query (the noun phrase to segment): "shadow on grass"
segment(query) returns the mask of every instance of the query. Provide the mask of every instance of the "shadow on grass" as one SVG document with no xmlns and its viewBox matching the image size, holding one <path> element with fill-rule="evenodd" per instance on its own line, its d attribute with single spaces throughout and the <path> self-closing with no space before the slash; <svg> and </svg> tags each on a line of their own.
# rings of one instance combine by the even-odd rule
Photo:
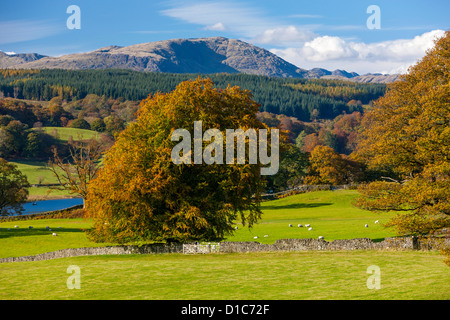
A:
<svg viewBox="0 0 450 320">
<path fill-rule="evenodd" d="M 22 227 L 20 228 L 6 228 L 2 227 L 0 230 L 0 239 L 15 237 L 35 236 L 48 235 L 52 236 L 52 233 L 60 234 L 67 233 L 81 232 L 85 232 L 85 230 L 76 228 L 61 228 L 53 227 L 49 229 L 43 228 L 30 228 L 32 229 Z"/>
<path fill-rule="evenodd" d="M 265 210 L 266 209 L 272 210 L 277 209 L 299 209 L 310 208 L 314 208 L 331 205 L 334 203 L 291 203 L 293 204 L 281 205 L 263 205 L 261 209 Z"/>
</svg>

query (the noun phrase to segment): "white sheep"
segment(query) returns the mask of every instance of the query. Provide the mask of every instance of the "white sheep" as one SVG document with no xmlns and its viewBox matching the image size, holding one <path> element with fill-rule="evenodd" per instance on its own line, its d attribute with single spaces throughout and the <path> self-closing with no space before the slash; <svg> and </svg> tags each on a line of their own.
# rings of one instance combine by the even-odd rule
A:
<svg viewBox="0 0 450 320">
<path fill-rule="evenodd" d="M 379 220 L 377 220 L 376 219 L 375 224 L 378 224 L 379 222 Z"/>
<path fill-rule="evenodd" d="M 13 226 L 16 228 L 19 228 L 19 226 L 17 225 Z"/>
<path fill-rule="evenodd" d="M 292 224 L 289 224 L 289 227 L 292 227 Z"/>
<path fill-rule="evenodd" d="M 310 227 L 310 224 L 306 224 L 305 227 Z"/>
<path fill-rule="evenodd" d="M 268 235 L 264 235 L 264 237 L 268 237 Z"/>
<path fill-rule="evenodd" d="M 310 231 L 314 229 L 311 227 L 307 229 Z"/>
<path fill-rule="evenodd" d="M 57 236 L 57 234 L 56 233 L 52 233 L 52 236 Z"/>
<path fill-rule="evenodd" d="M 325 238 L 323 236 L 319 236 L 318 238 L 319 240 L 323 240 Z"/>
<path fill-rule="evenodd" d="M 236 225 L 235 230 L 238 230 L 238 226 L 237 227 Z"/>
<path fill-rule="evenodd" d="M 368 226 L 368 224 L 365 224 L 366 229 Z"/>
<path fill-rule="evenodd" d="M 258 239 L 258 236 L 255 236 L 254 239 Z"/>
<path fill-rule="evenodd" d="M 300 227 L 304 227 L 303 226 L 302 224 L 298 224 L 299 229 Z"/>
</svg>

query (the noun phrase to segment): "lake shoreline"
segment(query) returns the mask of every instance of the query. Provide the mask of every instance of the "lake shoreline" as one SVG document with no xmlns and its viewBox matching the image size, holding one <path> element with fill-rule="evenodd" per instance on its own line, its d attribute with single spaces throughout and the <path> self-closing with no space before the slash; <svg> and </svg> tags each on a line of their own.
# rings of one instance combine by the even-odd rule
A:
<svg viewBox="0 0 450 320">
<path fill-rule="evenodd" d="M 80 198 L 80 196 L 78 195 L 31 195 L 27 198 L 26 202 L 32 202 L 39 201 L 52 200 L 67 199 Z"/>
</svg>

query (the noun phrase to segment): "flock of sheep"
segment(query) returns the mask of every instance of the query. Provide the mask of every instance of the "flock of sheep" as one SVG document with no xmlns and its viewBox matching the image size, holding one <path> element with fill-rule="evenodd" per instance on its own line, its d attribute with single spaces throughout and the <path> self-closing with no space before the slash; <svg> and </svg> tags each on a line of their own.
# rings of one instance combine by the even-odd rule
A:
<svg viewBox="0 0 450 320">
<path fill-rule="evenodd" d="M 305 224 L 305 227 L 308 228 L 308 231 L 312 231 L 313 229 L 310 224 Z M 52 231 L 49 226 L 45 226 L 47 227 L 45 229 L 49 231 Z M 298 228 L 302 228 L 303 226 L 302 224 L 298 224 L 297 226 Z M 323 240 L 324 238 L 323 236 L 319 236 L 318 238 L 319 240 Z M 52 233 L 52 236 L 57 236 L 57 234 L 56 233 Z M 254 239 L 258 239 L 260 237 L 256 236 L 255 235 Z M 377 224 L 380 222 L 377 220 L 376 219 L 375 224 Z M 289 223 L 289 227 L 293 227 L 293 225 Z M 15 228 L 19 228 L 19 226 L 15 224 Z M 30 226 L 29 225 L 29 229 L 31 229 L 34 227 Z M 368 225 L 369 224 L 365 224 L 366 229 Z M 235 229 L 238 230 L 238 228 L 236 225 Z M 264 235 L 264 237 L 268 237 L 268 235 Z M 59 227 L 57 228 L 62 228 L 60 227 Z M 7 229 L 10 230 L 10 228 Z"/>
<path fill-rule="evenodd" d="M 47 227 L 45 229 L 49 231 L 52 231 L 49 226 L 45 226 Z M 54 233 L 53 231 L 52 236 L 57 236 L 57 233 Z M 15 225 L 14 228 L 21 228 L 17 225 Z M 33 229 L 33 226 L 29 226 L 28 228 L 31 229 Z M 8 230 L 12 229 L 10 228 L 6 229 Z M 62 227 L 57 227 L 60 228 Z"/>
<path fill-rule="evenodd" d="M 311 225 L 309 224 L 305 224 L 305 227 L 308 228 L 308 231 L 312 231 L 313 229 Z M 302 224 L 298 224 L 297 226 L 298 228 L 302 228 L 303 226 Z M 324 238 L 323 236 L 319 236 L 318 238 L 319 240 L 323 240 Z M 375 224 L 378 224 L 379 222 L 379 220 L 377 220 L 376 219 Z M 254 239 L 258 239 L 260 237 L 256 236 L 255 235 Z M 291 224 L 289 224 L 289 227 L 293 227 L 293 225 Z M 365 225 L 366 228 L 370 225 L 366 224 Z M 268 237 L 268 235 L 264 235 L 264 237 Z M 236 231 L 238 228 L 239 227 L 235 227 Z"/>
</svg>

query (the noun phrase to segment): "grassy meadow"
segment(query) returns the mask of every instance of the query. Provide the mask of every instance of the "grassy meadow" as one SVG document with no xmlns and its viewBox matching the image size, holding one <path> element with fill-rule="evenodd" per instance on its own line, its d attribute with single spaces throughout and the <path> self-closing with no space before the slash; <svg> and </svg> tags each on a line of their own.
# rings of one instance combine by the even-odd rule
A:
<svg viewBox="0 0 450 320">
<path fill-rule="evenodd" d="M 46 133 L 53 136 L 57 139 L 63 142 L 67 142 L 71 138 L 75 140 L 87 140 L 98 137 L 98 132 L 91 130 L 75 128 L 63 127 L 42 127 L 41 129 Z"/>
<path fill-rule="evenodd" d="M 369 238 L 375 241 L 396 235 L 390 230 L 385 228 L 381 225 L 389 219 L 389 214 L 379 215 L 353 207 L 350 203 L 358 193 L 353 190 L 337 190 L 335 191 L 321 191 L 299 194 L 280 199 L 262 203 L 263 218 L 250 229 L 246 226 L 238 225 L 238 230 L 231 236 L 227 237 L 225 241 L 256 241 L 262 243 L 274 243 L 277 239 L 294 238 L 317 238 L 322 235 L 327 241 L 336 239 Z M 5 257 L 31 255 L 67 248 L 83 247 L 98 245 L 88 240 L 83 230 L 90 228 L 92 222 L 88 219 L 45 219 L 4 222 L 0 222 L 0 241 L 4 245 L 0 245 L 0 258 Z M 57 232 L 59 237 L 51 237 L 52 231 L 44 230 L 47 225 Z M 314 230 L 310 231 L 306 227 L 298 228 L 297 224 L 311 224 Z M 379 220 L 380 224 L 375 224 L 375 220 Z M 365 224 L 370 225 L 366 229 Z M 294 227 L 289 227 L 290 223 Z M 15 228 L 16 224 L 20 228 Z"/>
<path fill-rule="evenodd" d="M 360 238 L 369 238 L 375 241 L 396 235 L 392 231 L 381 226 L 389 219 L 390 214 L 377 214 L 359 209 L 351 205 L 352 200 L 358 195 L 356 190 L 337 190 L 335 191 L 322 191 L 299 194 L 275 200 L 262 203 L 263 219 L 251 229 L 237 225 L 238 229 L 233 236 L 226 240 L 233 241 L 257 241 L 263 243 L 274 243 L 277 239 L 290 238 L 317 238 L 322 235 L 325 240 Z M 310 224 L 313 230 L 309 231 L 305 224 Z M 304 225 L 299 229 L 298 224 Z M 378 219 L 379 223 L 375 223 Z"/>
<path fill-rule="evenodd" d="M 194 255 L 172 254 L 76 257 L 34 262 L 0 263 L 0 298 L 9 300 L 46 299 L 56 300 L 63 299 L 127 300 L 138 299 L 165 300 L 267 300 L 372 299 L 407 300 L 450 299 L 450 270 L 442 261 L 442 257 L 436 252 L 404 252 L 353 251 L 349 252 L 275 252 L 259 253 Z M 380 268 L 380 289 L 369 289 L 366 284 L 369 276 L 366 269 L 373 264 Z M 66 269 L 72 265 L 78 266 L 80 271 L 80 289 L 68 289 L 66 282 L 69 276 Z"/>
<path fill-rule="evenodd" d="M 434 299 L 450 299 L 450 270 L 443 262 L 443 257 L 437 252 L 414 251 L 402 252 L 366 250 L 353 251 L 271 252 L 195 255 L 169 254 L 73 257 L 45 261 L 0 263 L 0 299 L 121 299 L 208 300 L 261 299 L 265 300 L 318 299 Z M 392 231 L 383 227 L 382 223 L 389 218 L 388 214 L 378 215 L 352 207 L 351 202 L 356 195 L 356 191 L 341 190 L 337 191 L 322 191 L 300 194 L 277 200 L 264 202 L 262 220 L 251 229 L 239 225 L 239 229 L 227 241 L 253 241 L 272 243 L 281 238 L 315 238 L 321 235 L 327 240 L 348 238 L 367 237 L 375 240 L 394 235 Z M 31 255 L 67 248 L 112 245 L 89 242 L 84 231 L 92 226 L 92 220 L 81 219 L 50 219 L 0 222 L 0 258 L 5 257 Z M 381 288 L 377 290 L 367 288 L 367 267 L 377 265 L 381 271 Z M 81 289 L 69 290 L 66 284 L 69 275 L 66 269 L 71 265 L 79 266 L 81 274 Z M 313 231 L 296 227 L 300 224 L 311 224 Z M 51 236 L 54 231 L 59 236 Z"/>
<path fill-rule="evenodd" d="M 22 159 L 9 162 L 14 163 L 21 172 L 26 175 L 28 180 L 31 185 L 42 185 L 40 186 L 32 186 L 29 190 L 29 201 L 69 197 L 73 196 L 66 191 L 51 189 L 46 185 L 59 183 L 58 182 L 52 171 L 48 167 L 48 161 L 38 160 L 24 160 Z M 75 140 L 81 139 L 86 140 L 90 139 L 94 137 L 98 138 L 98 132 L 84 129 L 60 127 L 42 127 L 41 129 L 46 133 L 53 136 L 55 138 L 61 143 L 66 143 L 71 137 Z"/>
</svg>

